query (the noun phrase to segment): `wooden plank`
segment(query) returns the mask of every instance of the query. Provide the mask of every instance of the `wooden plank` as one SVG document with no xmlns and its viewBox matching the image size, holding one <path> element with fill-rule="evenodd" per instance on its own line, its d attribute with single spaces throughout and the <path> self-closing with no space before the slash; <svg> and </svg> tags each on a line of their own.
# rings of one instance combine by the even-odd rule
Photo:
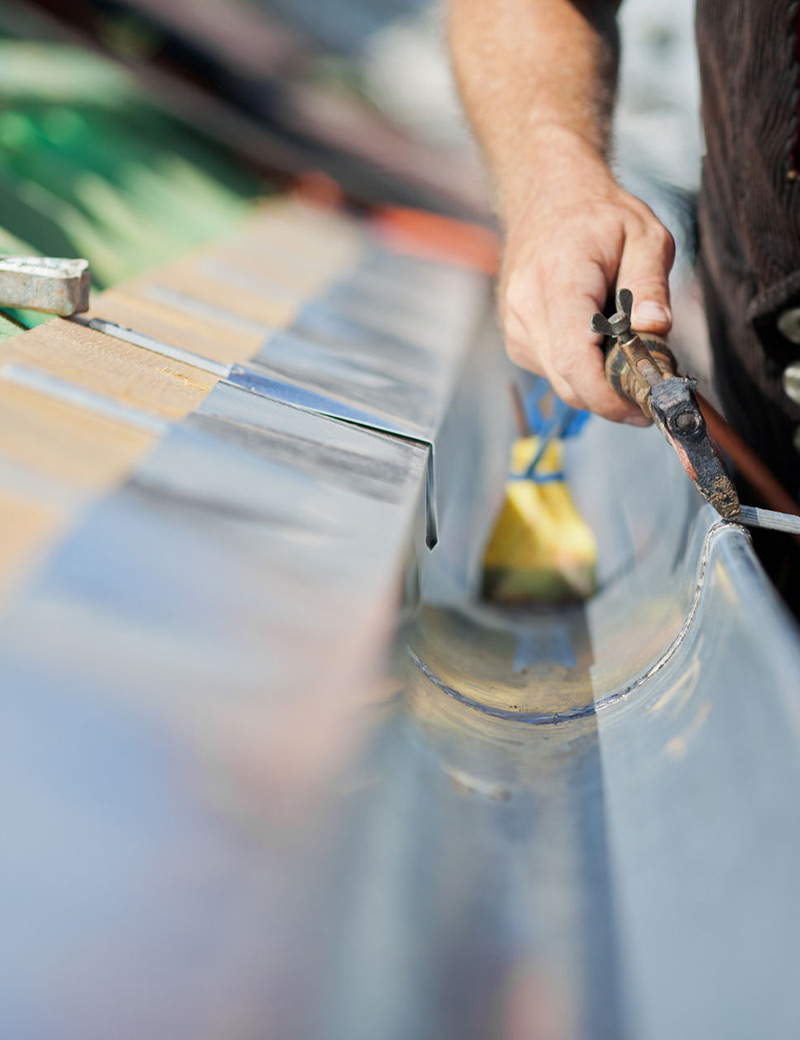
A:
<svg viewBox="0 0 800 1040">
<path fill-rule="evenodd" d="M 179 347 L 225 363 L 233 363 L 245 360 L 257 352 L 263 341 L 262 335 L 215 323 L 179 311 L 165 304 L 132 294 L 125 289 L 112 289 L 93 298 L 93 305 L 88 317 L 98 317 L 125 326 L 154 337 L 167 344 Z"/>
<path fill-rule="evenodd" d="M 50 505 L 28 500 L 0 488 L 0 610 L 12 599 L 14 593 L 30 572 L 46 554 L 48 549 L 57 539 L 68 523 L 68 514 Z"/>
<path fill-rule="evenodd" d="M 60 378 L 112 398 L 126 405 L 171 420 L 181 419 L 199 404 L 216 382 L 215 377 L 193 368 L 119 341 L 75 323 L 57 318 L 10 341 L 0 355 L 4 361 L 14 361 L 41 369 Z"/>
<path fill-rule="evenodd" d="M 156 436 L 52 399 L 40 393 L 0 380 L 0 456 L 77 488 L 97 492 L 108 489 L 124 479 L 140 459 L 156 442 Z"/>
<path fill-rule="evenodd" d="M 256 292 L 250 292 L 236 287 L 235 283 L 222 281 L 187 267 L 176 265 L 162 270 L 157 276 L 139 279 L 125 285 L 131 295 L 148 299 L 160 299 L 153 290 L 163 286 L 200 304 L 219 308 L 221 313 L 217 319 L 209 318 L 216 324 L 226 325 L 226 312 L 270 328 L 282 328 L 290 323 L 303 301 L 303 293 L 288 287 L 282 299 L 271 299 Z"/>
<path fill-rule="evenodd" d="M 364 233 L 353 230 L 352 221 L 331 212 L 294 199 L 267 199 L 254 218 L 212 248 L 195 251 L 157 271 L 95 296 L 89 317 L 100 317 L 152 336 L 161 341 L 227 363 L 242 362 L 259 351 L 270 328 L 286 328 L 303 302 L 323 292 L 326 286 L 339 278 L 356 263 L 364 248 Z M 164 287 L 187 298 L 163 299 Z M 229 312 L 246 319 L 238 325 L 225 318 Z M 262 329 L 247 329 L 246 321 L 261 323 Z"/>
</svg>

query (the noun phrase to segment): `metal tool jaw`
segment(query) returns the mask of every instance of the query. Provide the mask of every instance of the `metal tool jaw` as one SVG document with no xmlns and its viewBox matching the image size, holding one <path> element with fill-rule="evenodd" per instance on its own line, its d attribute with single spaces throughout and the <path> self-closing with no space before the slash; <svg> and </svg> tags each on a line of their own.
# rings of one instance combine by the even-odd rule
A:
<svg viewBox="0 0 800 1040">
<path fill-rule="evenodd" d="M 8 307 L 39 311 L 65 317 L 86 311 L 89 307 L 90 273 L 88 261 L 82 259 L 12 256 L 0 256 L 0 307 Z"/>
<path fill-rule="evenodd" d="M 632 292 L 622 288 L 617 294 L 617 312 L 609 318 L 596 313 L 591 322 L 592 332 L 610 337 L 615 343 L 606 355 L 605 369 L 607 381 L 617 393 L 638 405 L 647 418 L 652 419 L 673 448 L 687 473 L 703 497 L 726 519 L 736 519 L 740 506 L 737 492 L 723 465 L 718 449 L 707 427 L 694 393 L 696 381 L 678 376 L 675 359 L 665 341 L 656 337 L 642 338 L 631 328 Z"/>
<path fill-rule="evenodd" d="M 726 519 L 736 519 L 740 510 L 738 493 L 723 465 L 718 449 L 704 419 L 694 394 L 695 381 L 676 377 L 666 379 L 651 390 L 650 400 L 654 421 L 675 451 L 689 477 L 706 500 Z"/>
</svg>

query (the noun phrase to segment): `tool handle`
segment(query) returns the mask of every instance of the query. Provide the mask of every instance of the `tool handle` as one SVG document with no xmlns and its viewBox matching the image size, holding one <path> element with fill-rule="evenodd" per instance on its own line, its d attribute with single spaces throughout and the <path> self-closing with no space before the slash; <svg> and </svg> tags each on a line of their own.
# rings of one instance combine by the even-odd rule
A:
<svg viewBox="0 0 800 1040">
<path fill-rule="evenodd" d="M 641 337 L 635 333 L 626 342 L 614 341 L 605 356 L 605 373 L 608 384 L 620 395 L 636 404 L 649 419 L 653 418 L 650 402 L 650 392 L 657 383 L 677 375 L 676 361 L 665 340 L 655 336 Z"/>
<path fill-rule="evenodd" d="M 617 312 L 607 319 L 602 313 L 596 313 L 591 320 L 590 326 L 593 332 L 608 337 L 605 343 L 612 343 L 606 355 L 605 372 L 608 383 L 617 393 L 639 406 L 646 417 L 652 420 L 651 392 L 655 386 L 677 375 L 675 360 L 664 339 L 654 336 L 642 338 L 631 327 L 633 296 L 630 289 L 618 289 L 616 296 Z"/>
</svg>

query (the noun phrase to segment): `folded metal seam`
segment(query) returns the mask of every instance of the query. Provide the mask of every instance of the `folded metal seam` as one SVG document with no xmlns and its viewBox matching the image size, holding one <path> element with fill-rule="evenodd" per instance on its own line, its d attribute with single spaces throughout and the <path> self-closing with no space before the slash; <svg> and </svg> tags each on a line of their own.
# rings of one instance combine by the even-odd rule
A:
<svg viewBox="0 0 800 1040">
<path fill-rule="evenodd" d="M 214 375 L 244 390 L 284 404 L 363 428 L 372 430 L 378 434 L 406 440 L 425 447 L 428 453 L 425 488 L 426 546 L 432 550 L 438 542 L 438 525 L 436 501 L 435 447 L 433 438 L 391 422 L 371 413 L 357 409 L 337 399 L 269 374 L 265 366 L 256 367 L 246 364 L 228 365 L 164 342 L 154 337 L 103 319 L 93 318 L 87 324 L 93 330 Z"/>
</svg>

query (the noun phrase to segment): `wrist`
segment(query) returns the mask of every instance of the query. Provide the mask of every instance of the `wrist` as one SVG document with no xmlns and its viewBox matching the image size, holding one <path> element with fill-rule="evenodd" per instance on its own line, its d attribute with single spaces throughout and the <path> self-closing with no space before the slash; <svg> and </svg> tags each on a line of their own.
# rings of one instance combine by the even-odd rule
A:
<svg viewBox="0 0 800 1040">
<path fill-rule="evenodd" d="M 495 180 L 495 201 L 496 215 L 506 231 L 538 209 L 550 210 L 553 199 L 573 198 L 589 189 L 592 195 L 611 193 L 619 189 L 606 160 L 607 145 L 596 129 L 540 119 L 528 127 L 514 151 L 514 159 L 499 170 Z"/>
</svg>

